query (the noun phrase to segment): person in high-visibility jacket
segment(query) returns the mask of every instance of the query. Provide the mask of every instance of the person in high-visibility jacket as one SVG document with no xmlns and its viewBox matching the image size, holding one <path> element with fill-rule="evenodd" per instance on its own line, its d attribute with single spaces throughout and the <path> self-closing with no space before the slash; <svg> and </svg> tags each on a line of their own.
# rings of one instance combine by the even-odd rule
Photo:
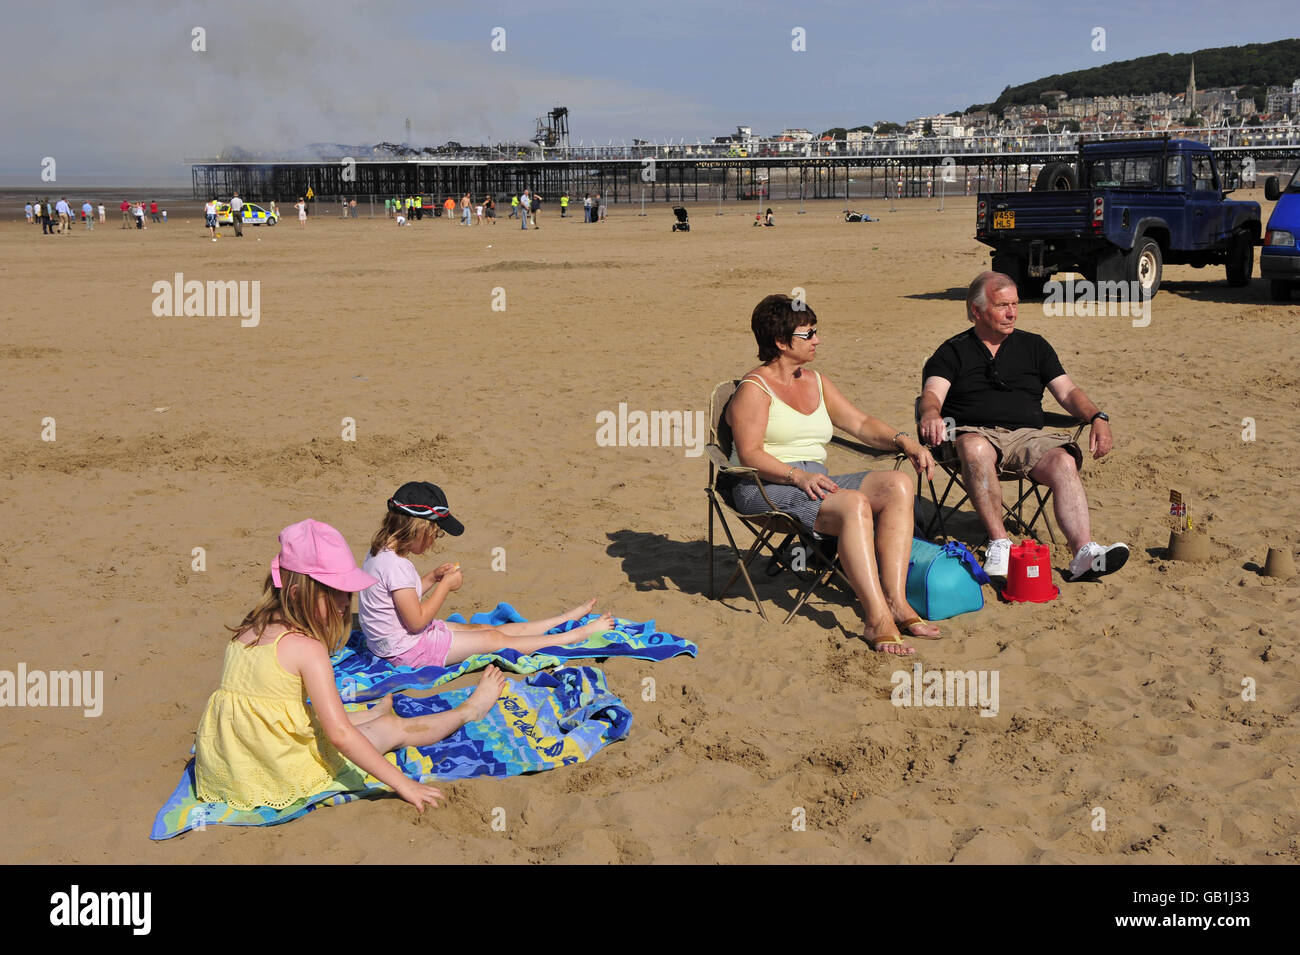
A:
<svg viewBox="0 0 1300 955">
<path fill-rule="evenodd" d="M 569 202 L 569 197 L 566 189 L 560 198 L 561 214 L 562 218 L 567 216 L 567 209 Z"/>
<path fill-rule="evenodd" d="M 422 199 L 422 195 L 417 195 L 414 200 L 415 212 L 415 217 L 417 221 L 422 221 L 422 210 L 423 204 Z"/>
<path fill-rule="evenodd" d="M 518 218 L 520 200 L 518 194 L 512 195 L 511 202 L 511 209 L 510 218 Z"/>
</svg>

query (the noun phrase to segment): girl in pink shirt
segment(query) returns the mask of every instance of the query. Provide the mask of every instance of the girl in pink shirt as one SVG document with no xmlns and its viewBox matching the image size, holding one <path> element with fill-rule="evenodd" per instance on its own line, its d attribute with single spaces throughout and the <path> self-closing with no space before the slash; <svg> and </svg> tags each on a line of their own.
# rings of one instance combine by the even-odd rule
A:
<svg viewBox="0 0 1300 955">
<path fill-rule="evenodd" d="M 423 555 L 443 534 L 462 535 L 465 527 L 451 515 L 444 492 L 429 482 L 411 482 L 403 485 L 387 503 L 388 513 L 374 538 L 362 568 L 379 582 L 359 594 L 359 618 L 370 652 L 395 664 L 414 667 L 455 665 L 474 655 L 510 648 L 526 654 L 543 648 L 576 644 L 592 634 L 613 630 L 614 620 L 610 613 L 563 633 L 546 635 L 550 629 L 587 616 L 595 604 L 594 598 L 562 615 L 545 619 L 500 625 L 448 623 L 436 618 L 449 593 L 459 590 L 464 580 L 458 563 L 445 563 L 421 576 L 407 555 Z"/>
</svg>

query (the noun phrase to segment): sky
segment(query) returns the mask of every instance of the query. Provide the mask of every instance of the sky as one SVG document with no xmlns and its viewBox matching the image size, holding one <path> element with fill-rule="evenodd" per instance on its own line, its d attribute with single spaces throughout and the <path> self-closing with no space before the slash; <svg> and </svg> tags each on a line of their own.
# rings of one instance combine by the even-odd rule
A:
<svg viewBox="0 0 1300 955">
<path fill-rule="evenodd" d="M 836 0 L 724 3 L 707 0 L 565 0 L 464 3 L 334 0 L 45 0 L 8 6 L 1 107 L 0 185 L 36 185 L 51 158 L 59 181 L 108 184 L 189 182 L 187 159 L 211 158 L 232 145 L 255 151 L 300 147 L 315 142 L 358 144 L 408 139 L 416 145 L 526 141 L 549 108 L 567 106 L 573 142 L 708 140 L 746 124 L 765 136 L 793 126 L 813 131 L 946 112 L 993 100 L 1005 86 L 1139 56 L 1281 39 L 1297 33 L 1293 2 L 1260 1 L 1245 7 L 1203 0 L 1132 2 L 858 2 Z M 1105 50 L 1094 50 L 1097 27 L 1104 29 Z"/>
</svg>

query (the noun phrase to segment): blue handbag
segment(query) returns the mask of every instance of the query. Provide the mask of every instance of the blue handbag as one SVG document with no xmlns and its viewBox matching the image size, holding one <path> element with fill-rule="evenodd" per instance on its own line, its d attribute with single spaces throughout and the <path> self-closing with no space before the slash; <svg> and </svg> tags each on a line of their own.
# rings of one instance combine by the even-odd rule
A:
<svg viewBox="0 0 1300 955">
<path fill-rule="evenodd" d="M 984 605 L 982 585 L 991 582 L 974 556 L 962 543 L 952 542 L 942 545 L 914 538 L 906 583 L 906 595 L 909 603 L 925 620 L 940 620 L 982 609 Z"/>
</svg>

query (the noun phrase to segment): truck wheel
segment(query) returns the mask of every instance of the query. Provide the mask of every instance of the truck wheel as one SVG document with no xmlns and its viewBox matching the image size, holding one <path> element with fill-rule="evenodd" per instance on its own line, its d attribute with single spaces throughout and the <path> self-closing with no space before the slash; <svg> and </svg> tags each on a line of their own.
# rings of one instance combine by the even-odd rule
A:
<svg viewBox="0 0 1300 955">
<path fill-rule="evenodd" d="M 1127 254 L 1125 264 L 1125 277 L 1128 282 L 1137 284 L 1143 296 L 1148 299 L 1153 298 L 1159 288 L 1162 274 L 1162 256 L 1159 244 L 1154 239 L 1141 238 L 1134 245 L 1131 251 Z"/>
<path fill-rule="evenodd" d="M 1290 282 L 1283 280 L 1272 280 L 1270 286 L 1271 297 L 1274 302 L 1289 302 L 1291 299 L 1292 286 Z"/>
<path fill-rule="evenodd" d="M 1070 164 L 1057 162 L 1045 165 L 1038 176 L 1033 191 L 1054 191 L 1073 190 L 1078 188 L 1078 181 L 1076 172 Z"/>
<path fill-rule="evenodd" d="M 1051 277 L 1036 278 L 1028 276 L 1028 260 L 1008 255 L 995 255 L 991 264 L 991 270 L 1007 275 L 1016 282 L 1019 297 L 1023 300 L 1040 299 L 1045 295 L 1044 287 Z"/>
<path fill-rule="evenodd" d="M 1009 276 L 1019 284 L 1024 279 L 1025 261 L 1009 255 L 999 254 L 993 256 L 990 266 L 991 271 L 998 272 Z"/>
<path fill-rule="evenodd" d="M 1254 259 L 1254 251 L 1253 244 L 1249 235 L 1244 233 L 1239 233 L 1234 236 L 1230 249 L 1229 258 L 1226 265 L 1227 283 L 1230 287 L 1244 287 L 1249 285 L 1253 271 Z"/>
</svg>

